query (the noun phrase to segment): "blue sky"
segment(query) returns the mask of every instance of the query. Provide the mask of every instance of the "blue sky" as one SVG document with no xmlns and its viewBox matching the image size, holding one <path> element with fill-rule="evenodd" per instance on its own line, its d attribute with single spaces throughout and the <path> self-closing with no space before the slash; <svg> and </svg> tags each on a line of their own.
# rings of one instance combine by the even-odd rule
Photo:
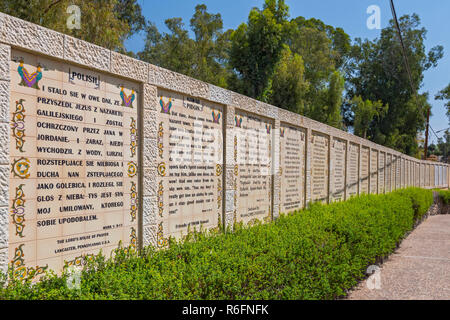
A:
<svg viewBox="0 0 450 320">
<path fill-rule="evenodd" d="M 450 11 L 450 0 L 394 0 L 398 17 L 404 14 L 418 13 L 421 19 L 421 23 L 428 31 L 427 38 L 425 44 L 427 51 L 437 44 L 444 45 L 444 57 L 439 62 L 438 67 L 427 71 L 424 79 L 422 92 L 429 91 L 433 114 L 430 121 L 431 127 L 436 131 L 448 128 L 448 123 L 444 102 L 434 100 L 434 95 L 450 82 L 450 25 L 449 21 Z M 370 5 L 378 5 L 381 10 L 381 27 L 386 27 L 391 17 L 389 0 L 318 0 L 314 1 L 308 0 L 285 0 L 289 7 L 291 18 L 302 16 L 309 18 L 317 18 L 332 26 L 341 27 L 349 34 L 352 39 L 358 37 L 372 39 L 380 36 L 380 30 L 369 30 L 365 24 L 369 15 L 365 12 Z M 241 23 L 247 21 L 248 14 L 252 7 L 262 7 L 264 0 L 139 0 L 146 18 L 156 24 L 161 33 L 167 30 L 163 22 L 168 18 L 181 17 L 187 28 L 197 4 L 207 4 L 208 12 L 221 14 L 225 29 L 235 28 Z M 125 42 L 128 49 L 136 52 L 142 49 L 144 45 L 144 34 L 139 34 Z M 431 141 L 436 142 L 436 136 L 430 132 Z M 439 132 L 438 136 L 442 136 L 444 132 Z"/>
</svg>

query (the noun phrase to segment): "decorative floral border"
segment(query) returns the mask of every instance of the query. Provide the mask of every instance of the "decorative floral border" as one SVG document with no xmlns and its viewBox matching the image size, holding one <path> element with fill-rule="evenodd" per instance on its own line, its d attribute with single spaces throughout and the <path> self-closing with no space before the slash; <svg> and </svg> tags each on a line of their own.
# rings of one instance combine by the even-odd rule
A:
<svg viewBox="0 0 450 320">
<path fill-rule="evenodd" d="M 218 207 L 216 208 L 220 209 L 221 208 L 222 200 L 222 181 L 220 178 L 221 174 L 222 176 L 223 169 L 222 171 L 222 167 L 220 164 L 216 164 L 216 176 L 218 177 L 217 192 L 217 203 Z M 220 219 L 220 213 L 218 213 L 219 217 Z"/>
<path fill-rule="evenodd" d="M 24 184 L 20 184 L 16 189 L 16 194 L 12 204 L 11 214 L 16 230 L 16 235 L 17 235 L 22 238 L 24 237 L 23 233 L 25 226 L 24 221 L 25 223 L 25 204 L 26 200 L 24 199 L 25 195 L 23 189 Z"/>
<path fill-rule="evenodd" d="M 131 157 L 135 157 L 136 156 L 137 142 L 137 121 L 132 117 L 131 116 L 130 133 L 130 145 Z"/>
<path fill-rule="evenodd" d="M 137 200 L 137 187 L 136 183 L 132 181 L 131 183 L 131 187 L 130 192 L 131 190 L 130 197 L 130 208 L 131 222 L 133 222 L 136 220 L 138 207 Z"/>
<path fill-rule="evenodd" d="M 217 209 L 219 209 L 221 208 L 222 200 L 222 181 L 219 177 L 218 179 L 217 190 Z M 220 217 L 220 213 L 219 211 L 219 215 Z"/>
<path fill-rule="evenodd" d="M 159 216 L 162 217 L 163 217 L 164 205 L 164 199 L 163 201 L 164 191 L 163 182 L 162 179 L 159 183 L 157 202 L 158 200 L 158 208 Z"/>
<path fill-rule="evenodd" d="M 163 143 L 164 131 L 163 122 L 160 122 L 159 124 L 158 135 L 158 139 L 157 139 L 159 155 L 162 160 L 163 158 L 164 147 Z"/>
<path fill-rule="evenodd" d="M 80 267 L 85 266 L 88 262 L 93 260 L 95 256 L 92 254 L 83 254 L 79 256 L 78 256 L 71 260 L 64 260 L 64 264 L 63 269 L 64 270 L 69 267 L 72 266 Z"/>
<path fill-rule="evenodd" d="M 166 247 L 168 244 L 169 243 L 167 238 L 164 238 L 163 227 L 163 222 L 160 222 L 158 226 L 157 239 L 157 241 L 158 247 L 163 248 L 161 247 Z"/>
<path fill-rule="evenodd" d="M 41 267 L 37 266 L 33 268 L 34 267 L 26 267 L 24 262 L 24 258 L 23 247 L 26 244 L 22 244 L 15 249 L 15 255 L 12 261 L 11 260 L 11 264 L 13 271 L 13 277 L 16 279 L 32 279 L 39 275 L 44 274 L 47 269 L 48 269 L 48 265 Z"/>
<path fill-rule="evenodd" d="M 163 182 L 164 181 L 160 180 L 158 186 L 158 193 L 157 197 L 158 207 L 158 213 L 160 217 L 163 217 L 164 207 L 164 189 Z M 159 157 L 163 160 L 164 150 L 164 146 L 163 142 L 164 134 L 164 129 L 163 122 L 162 120 L 159 124 L 157 141 Z M 165 172 L 165 164 L 166 163 L 162 162 L 158 165 L 157 171 L 159 176 L 164 177 L 166 173 Z M 171 105 L 171 100 L 169 100 L 169 101 Z M 161 99 L 160 104 L 162 100 L 162 96 Z M 170 106 L 169 109 L 170 111 Z"/>
<path fill-rule="evenodd" d="M 18 100 L 20 101 L 16 101 L 16 109 L 14 113 L 13 111 L 13 116 L 11 122 L 12 135 L 14 136 L 16 143 L 16 149 L 20 151 L 21 152 L 25 152 L 23 149 L 25 142 L 25 138 L 24 140 L 25 134 L 25 109 L 23 103 L 26 100 L 22 99 Z"/>
<path fill-rule="evenodd" d="M 136 251 L 137 249 L 137 236 L 136 229 L 133 227 L 131 227 L 130 240 L 130 242 L 129 249 L 132 250 Z"/>
</svg>

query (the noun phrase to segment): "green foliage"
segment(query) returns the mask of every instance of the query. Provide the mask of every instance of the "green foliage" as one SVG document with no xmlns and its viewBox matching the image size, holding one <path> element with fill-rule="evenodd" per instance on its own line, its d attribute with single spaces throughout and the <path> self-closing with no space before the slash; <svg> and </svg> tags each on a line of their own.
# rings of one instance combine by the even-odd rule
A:
<svg viewBox="0 0 450 320">
<path fill-rule="evenodd" d="M 229 46 L 229 32 L 222 32 L 223 24 L 222 19 L 220 14 L 208 14 L 206 5 L 196 5 L 195 12 L 190 22 L 190 26 L 195 35 L 195 39 L 191 39 L 188 32 L 185 28 L 181 18 L 172 18 L 164 21 L 170 33 L 160 34 L 154 23 L 149 22 L 146 31 L 147 35 L 144 49 L 136 55 L 141 59 L 147 62 L 223 87 L 227 87 L 227 80 L 230 74 L 225 65 L 227 60 L 227 49 Z"/>
<path fill-rule="evenodd" d="M 450 83 L 447 87 L 440 91 L 438 93 L 435 97 L 436 100 L 447 100 L 447 103 L 446 101 L 445 105 L 447 108 L 447 114 L 449 121 L 449 125 L 450 123 Z"/>
<path fill-rule="evenodd" d="M 147 37 L 144 49 L 143 51 L 137 54 L 140 59 L 159 66 L 184 74 L 189 75 L 191 72 L 193 62 L 194 42 L 189 36 L 188 32 L 185 28 L 181 18 L 173 18 L 165 20 L 165 24 L 169 30 L 169 33 L 160 34 L 156 27 L 152 23 L 148 23 L 147 30 Z"/>
<path fill-rule="evenodd" d="M 145 25 L 145 19 L 142 14 L 140 5 L 134 0 L 94 0 L 88 1 L 76 0 L 3 0 L 0 3 L 0 11 L 5 13 L 81 39 L 107 48 L 125 53 L 123 42 L 133 34 L 143 29 Z M 67 20 L 70 15 L 66 11 L 69 5 L 77 5 L 81 11 L 81 29 L 69 29 L 67 26 Z"/>
<path fill-rule="evenodd" d="M 437 144 L 430 144 L 428 147 L 428 154 L 430 155 L 443 156 L 444 162 L 448 158 L 450 151 L 450 131 L 447 129 L 444 134 L 444 137 L 440 138 L 438 138 Z"/>
<path fill-rule="evenodd" d="M 28 282 L 13 281 L 0 283 L 0 299 L 332 299 L 342 296 L 362 278 L 368 265 L 374 263 L 377 257 L 385 256 L 393 251 L 406 232 L 412 228 L 414 221 L 421 218 L 433 201 L 432 191 L 415 188 L 410 188 L 383 195 L 365 195 L 329 205 L 313 204 L 309 209 L 282 216 L 275 222 L 248 227 L 236 226 L 234 232 L 208 234 L 202 233 L 192 233 L 184 241 L 176 242 L 171 239 L 169 249 L 156 251 L 150 247 L 144 249 L 140 255 L 119 248 L 112 259 L 106 259 L 101 254 L 87 264 L 82 273 L 80 289 L 72 290 L 67 287 L 67 272 L 61 276 L 50 275 L 33 285 Z"/>
<path fill-rule="evenodd" d="M 277 106 L 281 106 L 289 111 L 302 114 L 304 111 L 304 93 L 307 91 L 308 85 L 304 78 L 304 66 L 302 57 L 295 53 L 292 53 L 290 49 L 286 47 L 282 53 L 282 57 L 276 68 L 271 85 L 272 92 L 269 99 L 269 103 Z"/>
<path fill-rule="evenodd" d="M 206 5 L 197 5 L 195 9 L 195 13 L 190 21 L 190 25 L 195 35 L 194 64 L 192 70 L 192 77 L 224 87 L 227 87 L 227 82 L 228 73 L 224 66 L 227 58 L 226 50 L 229 46 L 229 33 L 222 33 L 223 24 L 221 14 L 208 14 Z"/>
<path fill-rule="evenodd" d="M 299 113 L 315 120 L 320 121 L 338 128 L 342 128 L 341 108 L 344 85 L 344 81 L 341 76 L 341 69 L 345 62 L 348 58 L 350 50 L 350 37 L 341 29 L 326 25 L 322 21 L 313 18 L 307 20 L 302 17 L 298 17 L 290 21 L 288 34 L 286 42 L 289 46 L 292 52 L 301 56 L 304 62 L 304 76 L 306 85 L 303 89 L 302 100 L 304 107 Z M 278 100 L 282 101 L 288 99 L 287 95 L 281 93 Z M 280 107 L 285 108 L 283 105 L 275 104 Z M 276 91 L 275 96 L 280 94 Z"/>
<path fill-rule="evenodd" d="M 426 29 L 420 26 L 420 20 L 417 14 L 402 16 L 399 20 L 400 27 L 405 45 L 406 53 L 412 76 L 412 87 L 410 84 L 398 36 L 392 19 L 388 27 L 382 30 L 380 38 L 372 41 L 357 39 L 352 49 L 352 58 L 346 66 L 347 88 L 349 101 L 356 96 L 361 96 L 362 100 L 380 101 L 389 108 L 385 115 L 377 118 L 370 124 L 367 135 L 372 141 L 395 149 L 406 154 L 413 155 L 418 154 L 417 134 L 425 128 L 426 114 L 427 110 L 430 106 L 427 93 L 419 94 L 425 71 L 432 67 L 436 67 L 438 60 L 442 58 L 443 46 L 437 46 L 426 52 L 424 43 L 426 36 Z M 344 111 L 348 123 L 352 123 L 351 114 Z"/>
<path fill-rule="evenodd" d="M 251 97 L 263 100 L 264 94 L 270 87 L 271 80 L 282 54 L 288 23 L 287 19 L 288 15 L 288 9 L 283 0 L 266 0 L 263 9 L 254 8 L 249 12 L 248 23 L 242 23 L 231 35 L 231 46 L 229 56 L 229 62 L 231 67 L 237 74 L 232 80 L 233 85 L 232 89 L 237 90 Z"/>
<path fill-rule="evenodd" d="M 316 107 L 312 114 L 314 119 L 322 122 L 334 127 L 338 128 L 342 128 L 341 106 L 342 102 L 342 95 L 344 88 L 344 79 L 341 75 L 339 71 L 335 71 L 331 74 L 328 88 L 324 91 L 322 93 L 319 97 L 323 96 L 321 108 Z"/>
<path fill-rule="evenodd" d="M 352 111 L 354 114 L 354 134 L 367 139 L 367 133 L 373 120 L 377 117 L 381 117 L 385 115 L 388 109 L 388 105 L 383 105 L 381 101 L 377 101 L 373 102 L 369 100 L 363 101 L 360 96 L 356 96 L 351 100 L 352 106 Z"/>
<path fill-rule="evenodd" d="M 445 205 L 448 205 L 450 202 L 450 190 L 438 190 L 439 196 L 441 200 L 442 200 Z"/>
</svg>

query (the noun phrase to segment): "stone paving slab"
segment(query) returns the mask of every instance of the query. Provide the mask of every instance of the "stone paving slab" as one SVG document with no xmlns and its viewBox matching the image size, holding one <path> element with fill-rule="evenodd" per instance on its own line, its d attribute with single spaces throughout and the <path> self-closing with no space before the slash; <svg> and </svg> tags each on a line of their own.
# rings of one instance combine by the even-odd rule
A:
<svg viewBox="0 0 450 320">
<path fill-rule="evenodd" d="M 356 288 L 349 293 L 348 299 L 355 300 L 450 300 L 450 215 L 436 215 L 429 217 L 424 221 L 401 243 L 400 248 L 385 261 L 380 267 L 377 282 L 370 278 L 361 282 Z M 375 283 L 377 288 L 373 288 Z"/>
</svg>

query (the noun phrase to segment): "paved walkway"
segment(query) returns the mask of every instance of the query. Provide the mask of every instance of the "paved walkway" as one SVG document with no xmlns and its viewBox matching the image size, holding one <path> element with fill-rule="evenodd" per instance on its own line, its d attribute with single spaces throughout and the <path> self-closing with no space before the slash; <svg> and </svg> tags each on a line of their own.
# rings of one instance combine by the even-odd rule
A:
<svg viewBox="0 0 450 320">
<path fill-rule="evenodd" d="M 356 289 L 349 294 L 348 299 L 359 300 L 369 299 L 373 300 L 384 299 L 396 299 L 403 300 L 416 299 L 420 300 L 439 299 L 450 300 L 450 214 L 430 216 L 417 227 L 401 244 L 400 248 L 381 265 L 379 271 L 379 289 L 368 289 L 376 287 L 377 283 L 374 279 L 362 281 Z"/>
</svg>

